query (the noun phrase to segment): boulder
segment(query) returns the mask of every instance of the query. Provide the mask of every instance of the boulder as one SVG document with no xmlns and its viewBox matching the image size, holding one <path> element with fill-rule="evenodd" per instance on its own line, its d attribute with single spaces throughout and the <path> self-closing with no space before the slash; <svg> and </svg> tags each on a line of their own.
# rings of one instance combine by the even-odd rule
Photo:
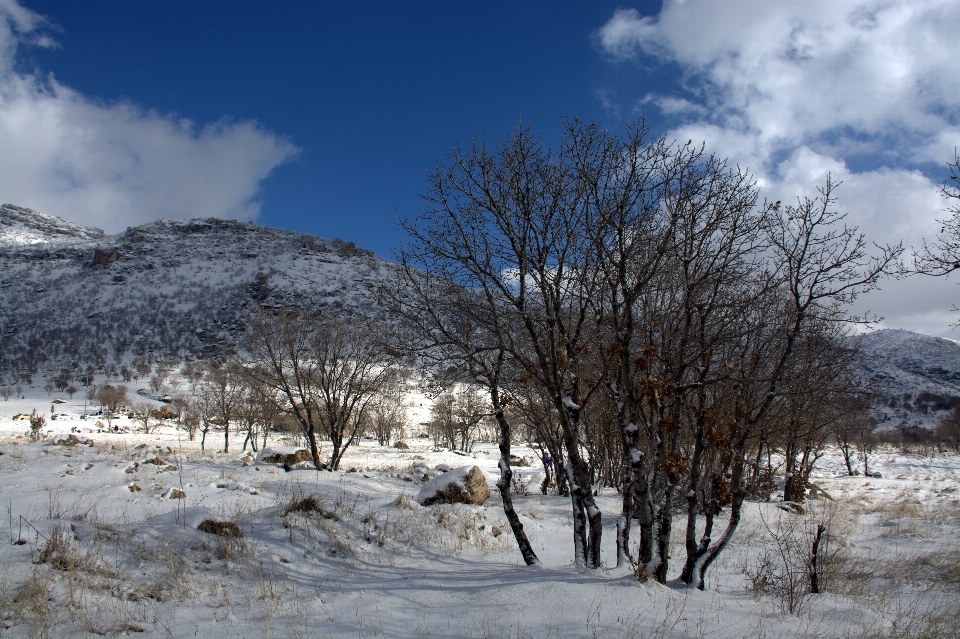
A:
<svg viewBox="0 0 960 639">
<path fill-rule="evenodd" d="M 275 463 L 290 467 L 301 462 L 308 461 L 312 462 L 313 458 L 309 449 L 293 447 L 264 448 L 258 456 L 258 461 L 265 463 Z"/>
<path fill-rule="evenodd" d="M 54 445 L 67 446 L 74 446 L 78 445 L 93 446 L 93 441 L 88 438 L 78 436 L 71 433 L 72 434 L 59 434 L 54 437 L 51 443 Z"/>
<path fill-rule="evenodd" d="M 460 503 L 480 505 L 490 496 L 490 492 L 485 475 L 478 466 L 464 466 L 445 473 L 425 483 L 419 493 L 418 502 L 425 506 L 438 503 Z"/>
</svg>

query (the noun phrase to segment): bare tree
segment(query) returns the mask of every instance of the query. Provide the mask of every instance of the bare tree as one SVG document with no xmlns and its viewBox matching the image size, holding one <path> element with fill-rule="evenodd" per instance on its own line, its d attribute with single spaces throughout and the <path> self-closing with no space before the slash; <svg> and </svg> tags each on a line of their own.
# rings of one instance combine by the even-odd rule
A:
<svg viewBox="0 0 960 639">
<path fill-rule="evenodd" d="M 188 361 L 184 366 L 181 373 L 186 377 L 191 387 L 193 393 L 196 394 L 198 384 L 202 379 L 204 374 L 203 367 L 192 361 Z"/>
<path fill-rule="evenodd" d="M 170 404 L 169 404 L 175 415 L 178 430 L 183 427 L 188 413 L 190 412 L 192 400 L 189 396 L 181 394 L 175 394 L 170 400 Z"/>
<path fill-rule="evenodd" d="M 278 409 L 292 416 L 300 426 L 308 441 L 317 469 L 325 467 L 319 456 L 318 433 L 329 437 L 332 450 L 328 470 L 337 470 L 346 449 L 360 437 L 364 417 L 369 405 L 388 377 L 390 360 L 381 331 L 376 325 L 357 319 L 346 320 L 330 313 L 316 313 L 283 309 L 275 315 L 261 310 L 249 316 L 246 344 L 247 355 L 243 363 L 247 377 L 270 391 Z"/>
<path fill-rule="evenodd" d="M 198 386 L 198 392 L 194 399 L 193 406 L 195 412 L 191 419 L 188 423 L 188 427 L 195 425 L 199 428 L 201 436 L 201 451 L 205 452 L 205 444 L 207 436 L 212 427 L 217 424 L 219 412 L 217 408 L 214 388 L 202 382 Z M 193 437 L 193 431 L 191 428 L 191 440 Z"/>
<path fill-rule="evenodd" d="M 776 273 L 781 282 L 780 289 L 786 302 L 782 308 L 783 327 L 768 335 L 769 368 L 750 374 L 754 383 L 759 382 L 754 402 L 741 411 L 732 427 L 730 440 L 733 444 L 731 466 L 731 514 L 721 538 L 714 543 L 705 535 L 702 554 L 696 560 L 698 588 L 703 589 L 706 571 L 726 545 L 739 525 L 745 493 L 744 475 L 747 445 L 780 396 L 781 386 L 798 344 L 811 325 L 822 322 L 840 324 L 870 321 L 869 317 L 851 315 L 847 309 L 860 294 L 876 288 L 881 277 L 899 272 L 902 245 L 878 247 L 874 255 L 870 254 L 868 242 L 858 229 L 844 224 L 845 215 L 834 211 L 836 185 L 828 175 L 819 197 L 799 199 L 796 205 L 781 207 L 779 201 L 766 209 L 765 233 L 775 261 Z"/>
<path fill-rule="evenodd" d="M 431 418 L 428 428 L 428 432 L 432 438 L 435 446 L 445 446 L 452 450 L 456 450 L 456 428 L 454 412 L 454 396 L 450 393 L 443 393 L 435 398 L 431 406 L 430 414 Z"/>
<path fill-rule="evenodd" d="M 936 432 L 942 443 L 952 448 L 955 452 L 960 451 L 960 407 L 956 407 L 939 421 Z"/>
<path fill-rule="evenodd" d="M 941 195 L 949 202 L 944 211 L 950 214 L 949 218 L 939 221 L 941 228 L 937 239 L 929 242 L 925 240 L 914 256 L 914 270 L 918 273 L 937 276 L 946 275 L 960 268 L 960 159 L 955 150 L 953 161 L 946 164 L 951 175 L 941 187 Z"/>
<path fill-rule="evenodd" d="M 209 421 L 223 427 L 224 431 L 224 453 L 229 453 L 229 440 L 231 424 L 237 417 L 240 411 L 245 388 L 242 382 L 242 370 L 232 363 L 226 363 L 216 367 L 212 367 L 208 372 L 203 382 L 203 394 L 208 405 L 207 409 L 213 411 L 214 415 Z"/>
<path fill-rule="evenodd" d="M 512 424 L 505 409 L 511 402 L 511 395 L 504 391 L 504 378 L 513 376 L 517 371 L 509 368 L 511 359 L 503 345 L 508 341 L 506 334 L 510 332 L 511 315 L 502 311 L 488 288 L 481 296 L 459 286 L 450 277 L 423 272 L 408 262 L 410 255 L 403 255 L 396 287 L 384 287 L 381 292 L 390 310 L 403 319 L 405 331 L 401 332 L 395 348 L 416 357 L 438 376 L 437 383 L 451 382 L 450 376 L 471 379 L 486 388 L 498 429 L 498 438 L 500 478 L 497 483 L 503 509 L 526 565 L 540 565 L 513 504 L 512 491 L 513 471 L 510 464 L 512 438 Z M 449 419 L 453 421 L 453 401 L 445 403 Z M 431 263 L 442 269 L 444 264 L 442 259 L 436 262 Z M 425 254 L 429 259 L 433 252 L 428 250 Z"/>
<path fill-rule="evenodd" d="M 112 420 L 113 416 L 128 400 L 125 386 L 117 386 L 105 385 L 96 392 L 95 398 L 100 405 L 108 422 L 108 426 L 112 427 Z"/>
<path fill-rule="evenodd" d="M 419 264 L 431 272 L 477 293 L 472 303 L 481 303 L 491 317 L 513 316 L 493 328 L 501 349 L 523 369 L 531 382 L 543 385 L 557 410 L 563 434 L 574 523 L 574 545 L 576 565 L 599 568 L 602 513 L 594 498 L 590 469 L 580 446 L 581 411 L 601 381 L 580 376 L 580 359 L 589 339 L 585 331 L 592 317 L 589 301 L 596 291 L 596 281 L 589 268 L 593 260 L 581 203 L 584 193 L 563 146 L 558 152 L 544 149 L 528 130 L 519 130 L 492 149 L 475 141 L 468 150 L 455 146 L 428 177 L 427 209 L 417 221 L 403 223 L 413 241 L 401 258 L 406 264 Z"/>
<path fill-rule="evenodd" d="M 150 422 L 153 410 L 153 406 L 146 402 L 136 402 L 131 407 L 131 412 L 136 420 L 142 423 L 144 433 L 149 435 L 151 426 Z"/>
<path fill-rule="evenodd" d="M 403 404 L 391 394 L 379 397 L 371 406 L 369 413 L 369 424 L 373 435 L 381 446 L 389 445 L 391 441 L 403 439 L 407 426 L 406 412 Z"/>
<path fill-rule="evenodd" d="M 154 392 L 158 393 L 162 391 L 165 385 L 165 377 L 159 372 L 151 376 L 150 381 L 150 387 Z"/>
</svg>

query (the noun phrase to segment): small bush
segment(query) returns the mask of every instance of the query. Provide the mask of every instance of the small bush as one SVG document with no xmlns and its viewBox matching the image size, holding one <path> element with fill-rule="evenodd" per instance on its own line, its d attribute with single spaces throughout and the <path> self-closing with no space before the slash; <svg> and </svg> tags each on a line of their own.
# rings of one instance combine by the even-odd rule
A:
<svg viewBox="0 0 960 639">
<path fill-rule="evenodd" d="M 57 525 L 52 530 L 35 563 L 40 564 L 48 564 L 51 568 L 62 571 L 71 570 L 77 567 L 79 559 L 68 534 L 63 530 L 61 526 Z"/>
<path fill-rule="evenodd" d="M 242 532 L 236 523 L 226 521 L 204 520 L 197 528 L 202 532 L 228 538 L 238 538 L 242 537 Z"/>
<path fill-rule="evenodd" d="M 320 498 L 314 495 L 304 496 L 294 495 L 289 502 L 281 510 L 281 516 L 285 516 L 291 513 L 297 512 L 304 513 L 316 513 L 326 519 L 338 519 L 335 512 L 324 509 Z"/>
</svg>

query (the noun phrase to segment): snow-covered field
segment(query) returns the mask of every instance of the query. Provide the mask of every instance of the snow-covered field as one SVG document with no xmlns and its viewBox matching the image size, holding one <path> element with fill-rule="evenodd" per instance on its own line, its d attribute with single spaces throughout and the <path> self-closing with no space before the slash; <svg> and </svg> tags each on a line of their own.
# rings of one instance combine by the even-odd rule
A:
<svg viewBox="0 0 960 639">
<path fill-rule="evenodd" d="M 10 420 L 15 413 L 51 407 L 43 392 L 32 399 L 0 401 L 0 502 L 8 512 L 0 555 L 0 636 L 398 637 L 957 637 L 960 624 L 960 455 L 924 456 L 888 450 L 877 453 L 870 464 L 883 478 L 845 477 L 840 457 L 828 452 L 812 480 L 831 497 L 807 501 L 803 514 L 786 513 L 773 503 L 750 504 L 735 540 L 712 568 L 704 592 L 675 583 L 640 583 L 628 568 L 614 569 L 614 527 L 620 499 L 610 488 L 601 493 L 606 570 L 588 571 L 574 568 L 569 500 L 535 491 L 516 497 L 517 508 L 543 567 L 525 568 L 504 517 L 495 488 L 497 453 L 493 445 L 477 445 L 472 457 L 433 449 L 427 439 L 409 438 L 410 450 L 381 447 L 366 439 L 347 453 L 342 472 L 291 471 L 247 456 L 234 436 L 230 455 L 212 452 L 223 440 L 213 433 L 206 454 L 169 425 L 150 435 L 82 432 L 94 445 L 57 445 L 52 436 L 33 444 L 24 436 L 29 424 Z M 415 499 L 423 481 L 439 474 L 438 465 L 456 466 L 478 465 L 487 475 L 493 493 L 484 505 L 420 506 Z M 796 540 L 801 555 L 809 550 L 808 530 L 814 522 L 827 522 L 829 542 L 821 553 L 825 594 L 809 595 L 788 588 L 783 558 Z M 91 421 L 78 419 L 83 403 L 73 400 L 56 408 L 69 416 L 47 424 L 52 434 L 91 429 Z M 196 529 L 207 519 L 235 524 L 243 537 L 220 537 Z M 678 522 L 670 574 L 678 574 L 684 553 Z M 535 460 L 533 450 L 517 445 L 515 453 Z M 518 469 L 525 478 L 537 474 L 536 464 Z"/>
</svg>

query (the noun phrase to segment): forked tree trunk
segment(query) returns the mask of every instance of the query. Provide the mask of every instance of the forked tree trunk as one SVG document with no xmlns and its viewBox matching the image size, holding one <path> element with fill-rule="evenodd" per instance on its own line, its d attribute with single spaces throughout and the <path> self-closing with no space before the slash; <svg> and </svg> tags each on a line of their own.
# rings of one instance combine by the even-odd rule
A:
<svg viewBox="0 0 960 639">
<path fill-rule="evenodd" d="M 731 483 L 732 502 L 730 506 L 731 512 L 728 524 L 720 540 L 706 551 L 698 563 L 697 588 L 701 590 L 705 589 L 705 576 L 708 568 L 729 542 L 736 531 L 740 522 L 742 514 L 742 507 L 745 497 L 744 483 L 743 479 L 744 459 L 747 435 L 745 433 L 734 447 Z"/>
<path fill-rule="evenodd" d="M 675 477 L 667 475 L 664 493 L 664 501 L 660 511 L 660 519 L 657 534 L 657 549 L 659 560 L 653 573 L 654 579 L 662 584 L 666 582 L 669 563 L 669 553 L 672 524 L 674 497 L 676 492 Z"/>
<path fill-rule="evenodd" d="M 592 486 L 589 467 L 580 455 L 579 448 L 579 417 L 581 409 L 569 396 L 561 399 L 567 421 L 564 431 L 564 441 L 567 452 L 567 473 L 573 510 L 576 563 L 589 568 L 598 568 L 600 564 L 600 546 L 602 535 L 602 513 L 597 506 L 592 493 Z"/>
<path fill-rule="evenodd" d="M 687 519 L 685 537 L 686 560 L 681 575 L 681 580 L 688 585 L 692 579 L 693 565 L 696 560 L 699 547 L 696 537 L 697 529 L 698 502 L 696 491 L 700 482 L 705 448 L 705 439 L 703 419 L 700 417 L 696 433 L 694 450 L 690 468 L 688 489 L 686 494 L 687 504 Z"/>
</svg>

